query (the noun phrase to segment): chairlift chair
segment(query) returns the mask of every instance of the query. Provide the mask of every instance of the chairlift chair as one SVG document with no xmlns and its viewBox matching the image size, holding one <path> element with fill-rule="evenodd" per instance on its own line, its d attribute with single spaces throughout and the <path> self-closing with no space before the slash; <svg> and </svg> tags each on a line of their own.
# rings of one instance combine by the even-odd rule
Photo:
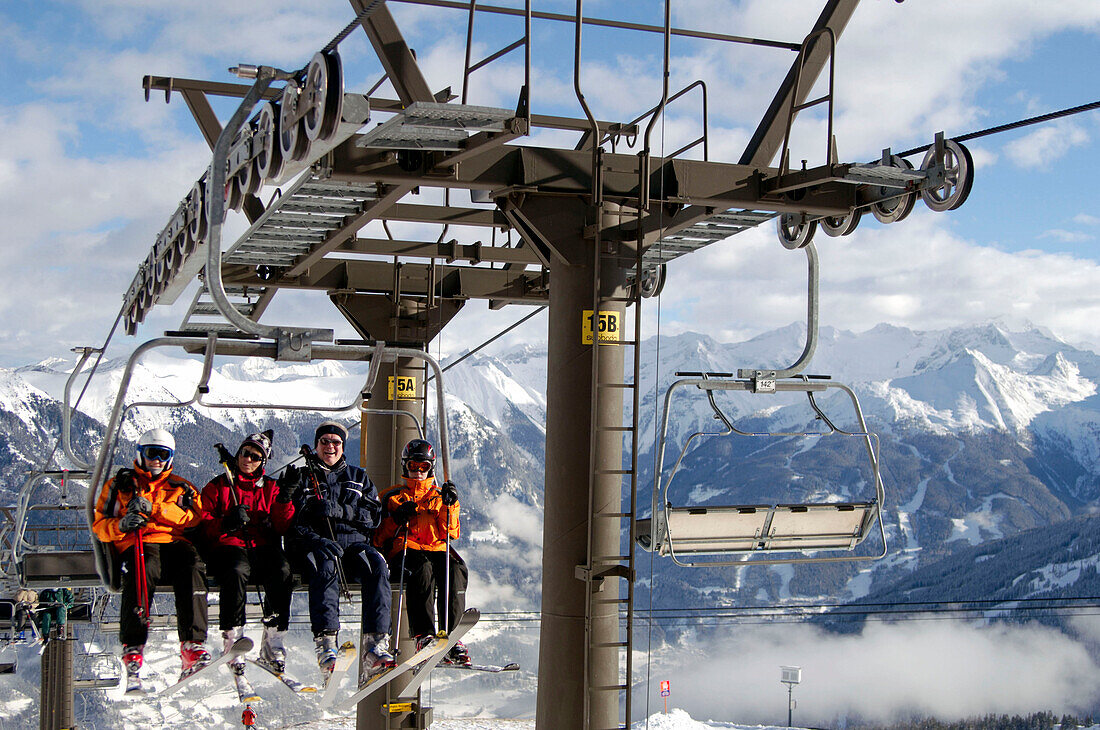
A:
<svg viewBox="0 0 1100 730">
<path fill-rule="evenodd" d="M 886 554 L 886 541 L 881 515 L 885 495 L 879 467 L 877 436 L 867 430 L 858 399 L 850 387 L 818 376 L 775 380 L 767 379 L 763 390 L 758 378 L 729 378 L 729 374 L 677 373 L 690 376 L 673 382 L 666 395 L 655 477 L 652 519 L 638 521 L 642 546 L 671 558 L 677 565 L 705 567 L 879 559 Z M 671 485 L 693 441 L 700 436 L 801 437 L 820 437 L 835 434 L 862 439 L 869 462 L 874 493 L 865 500 L 792 504 L 743 504 L 712 506 L 677 505 L 670 496 Z M 737 429 L 715 401 L 715 391 L 776 392 L 805 392 L 815 415 L 826 427 L 826 431 L 754 432 Z M 666 480 L 661 481 L 673 392 L 686 386 L 705 391 L 715 417 L 726 426 L 724 432 L 696 432 L 686 440 Z M 838 427 L 817 404 L 814 395 L 831 389 L 843 391 L 851 401 L 858 430 L 850 432 Z M 882 550 L 873 555 L 806 555 L 802 553 L 824 551 L 851 551 L 870 535 L 877 524 Z M 768 558 L 754 558 L 756 553 L 768 553 Z M 723 556 L 739 556 L 735 559 L 721 560 Z"/>
<path fill-rule="evenodd" d="M 94 519 L 95 501 L 98 495 L 95 487 L 104 482 L 113 461 L 125 415 L 132 409 L 139 407 L 181 408 L 195 404 L 211 408 L 256 408 L 336 413 L 351 410 L 363 412 L 405 416 L 413 419 L 419 434 L 423 436 L 423 428 L 416 416 L 408 411 L 366 408 L 365 403 L 376 383 L 383 364 L 401 358 L 423 359 L 432 369 L 437 380 L 436 414 L 439 433 L 439 448 L 444 479 L 450 479 L 448 437 L 445 416 L 442 372 L 438 362 L 427 353 L 417 349 L 389 346 L 382 342 L 355 344 L 312 345 L 312 359 L 365 360 L 371 363 L 366 380 L 359 394 L 351 403 L 332 406 L 305 406 L 293 404 L 249 403 L 214 403 L 207 400 L 214 355 L 278 358 L 278 343 L 265 341 L 219 338 L 216 332 L 210 332 L 204 337 L 178 335 L 153 339 L 135 349 L 126 366 L 91 476 L 91 483 L 85 507 L 88 531 Z M 189 399 L 178 401 L 125 403 L 129 383 L 136 365 L 147 352 L 158 347 L 180 347 L 189 352 L 203 355 L 203 369 L 194 393 Z M 121 589 L 121 581 L 114 558 L 106 545 L 93 538 L 94 564 L 101 583 L 114 593 Z"/>
<path fill-rule="evenodd" d="M 644 548 L 672 558 L 677 565 L 707 567 L 877 559 L 886 555 L 886 538 L 880 515 L 885 499 L 879 464 L 877 436 L 868 431 L 856 394 L 850 387 L 823 376 L 800 375 L 816 350 L 818 314 L 818 256 L 813 242 L 801 246 L 807 257 L 807 335 L 804 350 L 793 364 L 783 369 L 739 369 L 736 379 L 732 373 L 677 373 L 679 378 L 666 391 L 654 481 L 651 518 L 638 520 L 638 543 Z M 700 436 L 729 436 L 734 434 L 755 437 L 778 436 L 818 437 L 836 434 L 862 439 L 869 462 L 874 495 L 862 501 L 791 504 L 745 504 L 721 506 L 675 505 L 669 497 L 669 488 L 692 442 Z M 755 393 L 804 392 L 816 417 L 827 427 L 826 431 L 777 433 L 739 431 L 714 400 L 715 391 L 741 391 Z M 705 392 L 715 417 L 726 427 L 723 432 L 696 432 L 687 439 L 666 481 L 661 481 L 673 393 L 683 387 L 695 387 Z M 848 395 L 859 430 L 848 432 L 836 426 L 818 405 L 814 394 L 836 389 Z M 808 552 L 852 550 L 866 539 L 876 524 L 881 538 L 882 552 L 872 555 L 804 555 Z"/>
</svg>

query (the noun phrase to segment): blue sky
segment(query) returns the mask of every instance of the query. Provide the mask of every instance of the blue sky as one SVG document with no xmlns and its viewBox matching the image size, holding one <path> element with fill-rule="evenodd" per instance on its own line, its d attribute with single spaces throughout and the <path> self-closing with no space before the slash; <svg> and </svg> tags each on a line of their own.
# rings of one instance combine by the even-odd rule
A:
<svg viewBox="0 0 1100 730">
<path fill-rule="evenodd" d="M 346 0 L 263 4 L 190 0 L 154 5 L 137 0 L 0 3 L 0 79 L 7 101 L 0 110 L 0 243 L 6 264 L 0 276 L 0 366 L 21 365 L 104 339 L 127 286 L 162 226 L 210 159 L 182 99 L 144 101 L 140 82 L 145 73 L 233 81 L 224 68 L 242 61 L 299 68 L 354 16 Z M 886 227 L 867 217 L 852 237 L 816 237 L 822 260 L 822 323 L 859 331 L 881 322 L 929 330 L 1001 317 L 1012 326 L 1037 323 L 1074 342 L 1100 343 L 1094 324 L 1100 312 L 1100 216 L 1094 172 L 1100 159 L 1100 110 L 979 140 L 970 145 L 978 170 L 973 192 L 962 209 L 934 214 L 921 205 L 903 222 Z M 1100 3 L 1090 0 L 1038 4 L 1029 0 L 973 0 L 960 2 L 863 0 L 838 46 L 836 132 L 842 161 L 872 160 L 885 145 L 900 150 L 929 142 L 936 131 L 960 134 L 1100 99 Z M 705 330 L 719 339 L 739 339 L 800 319 L 804 310 L 804 260 L 779 246 L 770 225 L 673 263 L 659 312 L 649 306 L 647 331 Z M 703 78 L 709 86 L 711 159 L 735 162 L 793 57 L 788 51 L 679 39 L 673 41 L 672 88 Z M 659 99 L 660 35 L 586 28 L 582 72 L 585 95 L 600 118 L 632 119 Z M 673 23 L 680 27 L 798 42 L 820 12 L 821 0 L 677 0 Z M 433 88 L 459 87 L 465 22 L 459 11 L 390 3 Z M 572 26 L 535 22 L 533 111 L 581 117 L 572 89 Z M 478 342 L 526 313 L 522 308 L 490 313 L 483 303 L 471 303 L 436 348 L 444 354 Z M 333 326 L 343 336 L 351 333 L 324 296 L 283 294 L 279 294 L 264 321 Z M 470 103 L 513 107 L 522 74 L 516 53 L 475 74 Z M 381 73 L 361 32 L 341 44 L 349 91 L 366 91 Z M 698 97 L 689 97 L 666 115 L 654 138 L 658 153 L 699 133 Z M 663 3 L 588 0 L 584 11 L 594 16 L 660 23 Z M 490 15 L 474 29 L 482 55 L 519 36 L 519 22 Z M 189 292 L 174 307 L 158 307 L 135 338 L 117 338 L 119 351 L 178 325 Z M 824 139 L 822 120 L 807 116 L 796 121 L 794 157 L 819 161 Z M 536 0 L 535 9 L 571 14 L 572 0 Z M 541 316 L 512 337 L 539 340 L 546 331 Z M 544 133 L 528 143 L 573 145 L 569 135 Z M 435 237 L 430 228 L 409 226 L 403 234 Z M 227 238 L 244 228 L 241 220 L 230 220 Z"/>
</svg>

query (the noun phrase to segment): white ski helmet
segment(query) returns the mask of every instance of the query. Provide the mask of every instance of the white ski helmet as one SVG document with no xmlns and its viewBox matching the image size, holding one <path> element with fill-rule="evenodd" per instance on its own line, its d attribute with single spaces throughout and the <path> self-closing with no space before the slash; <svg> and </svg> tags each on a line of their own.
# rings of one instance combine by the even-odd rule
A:
<svg viewBox="0 0 1100 730">
<path fill-rule="evenodd" d="M 147 469 L 146 456 L 146 450 L 159 448 L 167 451 L 167 458 L 163 460 L 163 469 L 167 469 L 171 466 L 176 445 L 175 440 L 171 433 L 161 428 L 155 428 L 147 431 L 139 438 L 137 448 L 137 458 L 140 466 Z"/>
</svg>

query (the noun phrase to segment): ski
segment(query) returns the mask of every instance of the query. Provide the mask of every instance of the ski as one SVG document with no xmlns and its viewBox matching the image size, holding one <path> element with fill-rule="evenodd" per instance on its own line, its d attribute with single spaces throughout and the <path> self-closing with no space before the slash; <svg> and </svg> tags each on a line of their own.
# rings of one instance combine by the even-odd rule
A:
<svg viewBox="0 0 1100 730">
<path fill-rule="evenodd" d="M 126 684 L 125 695 L 129 697 L 140 697 L 147 694 L 140 676 L 134 675 L 128 675 L 126 679 Z"/>
<path fill-rule="evenodd" d="M 169 695 L 181 689 L 195 679 L 224 664 L 228 663 L 236 657 L 244 655 L 253 648 L 253 640 L 247 637 L 242 637 L 231 646 L 229 650 L 209 663 L 164 689 L 159 694 L 164 695 Z"/>
<path fill-rule="evenodd" d="M 521 668 L 518 663 L 512 662 L 502 665 L 493 665 L 473 664 L 467 665 L 444 663 L 439 663 L 439 668 L 446 669 L 472 671 L 494 673 L 517 671 Z"/>
<path fill-rule="evenodd" d="M 260 701 L 261 697 L 256 694 L 254 689 L 248 679 L 242 674 L 238 674 L 234 673 L 234 679 L 240 702 L 246 704 Z"/>
<path fill-rule="evenodd" d="M 357 656 L 356 646 L 350 641 L 342 644 L 337 653 L 337 657 L 333 669 L 324 679 L 324 687 L 321 702 L 322 706 L 327 706 L 335 700 L 336 690 L 340 683 L 343 676 L 354 663 Z"/>
<path fill-rule="evenodd" d="M 282 684 L 295 693 L 313 693 L 317 692 L 317 688 L 313 686 L 305 684 L 287 675 L 283 672 L 278 671 L 275 667 L 260 660 L 249 657 L 248 661 L 266 671 L 279 680 Z"/>
<path fill-rule="evenodd" d="M 446 657 L 449 652 L 462 637 L 466 633 L 480 620 L 480 613 L 478 609 L 467 609 L 459 619 L 456 625 L 452 629 L 445 643 L 436 654 L 423 664 L 416 667 L 406 686 L 402 689 L 403 693 L 411 694 L 416 691 L 419 687 L 428 677 L 432 669 L 439 665 Z"/>
<path fill-rule="evenodd" d="M 376 675 L 370 679 L 356 692 L 338 704 L 336 709 L 345 711 L 353 707 L 365 698 L 405 672 L 413 670 L 413 674 L 408 685 L 402 689 L 402 693 L 412 693 L 424 681 L 432 668 L 438 664 L 465 633 L 476 624 L 480 617 L 478 609 L 467 609 L 445 641 L 437 639 L 395 666 Z M 322 706 L 326 707 L 332 702 L 326 703 L 323 699 Z"/>
</svg>

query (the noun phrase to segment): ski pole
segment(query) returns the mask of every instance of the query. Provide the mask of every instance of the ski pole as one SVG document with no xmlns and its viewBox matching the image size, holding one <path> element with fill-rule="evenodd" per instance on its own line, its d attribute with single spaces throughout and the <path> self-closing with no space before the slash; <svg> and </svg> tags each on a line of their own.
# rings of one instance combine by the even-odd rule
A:
<svg viewBox="0 0 1100 730">
<path fill-rule="evenodd" d="M 150 625 L 148 591 L 143 542 L 143 534 L 144 528 L 139 528 L 135 533 L 134 557 L 137 599 L 138 605 L 135 609 L 140 621 L 146 626 Z"/>
<path fill-rule="evenodd" d="M 399 598 L 397 610 L 397 628 L 394 633 L 395 641 L 399 639 L 405 589 L 405 573 L 408 537 L 408 522 L 403 525 L 404 530 L 402 556 L 399 581 Z"/>
<path fill-rule="evenodd" d="M 234 506 L 240 506 L 240 497 L 235 482 L 235 476 L 229 462 L 233 457 L 223 444 L 218 443 L 213 446 L 218 451 L 219 460 L 224 469 Z M 257 582 L 257 593 L 261 604 L 262 624 L 266 625 L 267 621 L 274 616 L 267 613 L 268 604 L 261 582 Z M 251 555 L 255 547 L 246 525 L 241 530 L 248 553 L 249 562 L 251 567 Z M 259 480 L 262 488 L 262 473 Z M 245 602 L 247 603 L 247 588 Z"/>
<path fill-rule="evenodd" d="M 450 619 L 449 615 L 451 603 L 449 594 L 450 584 L 450 568 L 451 564 L 450 549 L 451 505 L 446 505 L 445 544 L 446 544 L 445 557 L 445 575 L 443 599 L 442 603 L 445 607 L 443 614 L 444 633 L 449 635 L 449 623 Z"/>
<path fill-rule="evenodd" d="M 315 497 L 323 503 L 325 499 L 321 491 L 318 478 L 314 470 L 316 463 L 319 459 L 308 445 L 302 445 L 300 452 L 305 458 L 307 469 L 314 492 Z M 340 558 L 335 558 L 334 562 L 336 566 L 339 581 L 343 595 L 349 602 L 353 601 Z M 326 515 L 326 521 L 332 541 L 337 542 L 332 520 Z"/>
</svg>

